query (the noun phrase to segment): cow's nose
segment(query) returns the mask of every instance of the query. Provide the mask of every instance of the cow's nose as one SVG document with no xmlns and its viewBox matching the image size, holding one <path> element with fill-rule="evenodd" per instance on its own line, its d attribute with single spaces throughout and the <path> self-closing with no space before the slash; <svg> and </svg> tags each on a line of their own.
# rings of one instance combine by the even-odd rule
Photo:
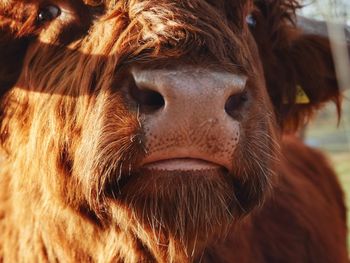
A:
<svg viewBox="0 0 350 263">
<path fill-rule="evenodd" d="M 238 116 L 240 110 L 248 98 L 247 94 L 245 90 L 246 77 L 230 73 L 192 67 L 188 67 L 184 69 L 168 70 L 158 70 L 132 69 L 132 82 L 129 87 L 132 97 L 139 106 L 142 113 L 151 114 L 160 110 L 173 111 L 182 116 L 188 114 L 200 114 L 204 111 L 208 113 L 207 117 L 211 118 L 218 114 L 223 114 L 225 113 L 234 118 Z"/>
<path fill-rule="evenodd" d="M 140 118 L 144 132 L 146 156 L 141 164 L 148 164 L 157 163 L 152 168 L 157 167 L 161 169 L 198 169 L 212 169 L 212 163 L 232 170 L 232 160 L 235 149 L 239 141 L 241 110 L 247 98 L 245 91 L 246 77 L 226 72 L 188 66 L 174 69 L 147 69 L 133 68 L 131 71 L 133 79 L 130 88 L 130 93 L 139 106 L 140 110 Z"/>
</svg>

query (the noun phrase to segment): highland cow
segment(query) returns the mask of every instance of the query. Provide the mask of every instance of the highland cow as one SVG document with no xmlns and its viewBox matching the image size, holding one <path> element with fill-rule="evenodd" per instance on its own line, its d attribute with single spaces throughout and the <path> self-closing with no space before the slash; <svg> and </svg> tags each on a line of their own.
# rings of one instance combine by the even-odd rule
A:
<svg viewBox="0 0 350 263">
<path fill-rule="evenodd" d="M 328 101 L 334 101 L 340 110 L 341 99 L 328 39 L 324 36 L 307 33 L 297 26 L 295 12 L 301 5 L 295 0 L 98 0 L 15 0 L 3 0 L 0 4 L 0 131 L 1 137 L 0 202 L 0 262 L 154 262 L 313 263 L 348 262 L 346 247 L 346 214 L 342 192 L 332 169 L 321 153 L 308 147 L 291 135 L 308 121 L 314 111 Z"/>
</svg>

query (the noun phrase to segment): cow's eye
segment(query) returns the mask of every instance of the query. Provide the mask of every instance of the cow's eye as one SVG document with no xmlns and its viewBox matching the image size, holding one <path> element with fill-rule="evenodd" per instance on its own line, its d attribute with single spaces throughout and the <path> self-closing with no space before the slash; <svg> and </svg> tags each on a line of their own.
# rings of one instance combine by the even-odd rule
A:
<svg viewBox="0 0 350 263">
<path fill-rule="evenodd" d="M 37 16 L 37 20 L 39 24 L 41 24 L 52 21 L 53 20 L 58 17 L 61 13 L 61 11 L 58 6 L 53 5 L 49 5 L 40 9 L 38 14 Z"/>
<path fill-rule="evenodd" d="M 254 28 L 256 26 L 256 22 L 257 23 L 255 18 L 253 14 L 249 14 L 248 16 L 247 14 L 245 21 L 246 19 L 246 22 L 250 28 Z"/>
</svg>

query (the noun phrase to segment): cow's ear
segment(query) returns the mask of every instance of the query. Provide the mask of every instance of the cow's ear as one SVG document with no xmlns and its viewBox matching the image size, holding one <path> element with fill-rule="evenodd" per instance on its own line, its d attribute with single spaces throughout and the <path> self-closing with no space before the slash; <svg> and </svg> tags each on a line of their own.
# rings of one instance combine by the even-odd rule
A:
<svg viewBox="0 0 350 263">
<path fill-rule="evenodd" d="M 252 33 L 257 43 L 264 70 L 265 77 L 268 91 L 275 109 L 276 114 L 280 124 L 284 130 L 294 131 L 303 126 L 310 118 L 316 110 L 329 101 L 335 102 L 340 113 L 340 107 L 341 93 L 339 89 L 330 43 L 327 34 L 321 34 L 317 31 L 311 32 L 302 28 L 296 24 L 296 19 L 295 12 L 300 6 L 294 1 L 290 1 L 290 4 L 281 5 L 281 1 L 256 1 L 257 9 L 255 16 L 257 21 L 256 26 L 252 29 Z"/>
<path fill-rule="evenodd" d="M 30 38 L 35 30 L 36 18 L 38 10 L 38 2 L 34 1 L 2 0 L 0 3 L 0 97 L 15 84 L 21 70 L 22 64 Z"/>
<path fill-rule="evenodd" d="M 341 93 L 339 87 L 329 39 L 325 36 L 306 34 L 302 31 L 292 38 L 285 48 L 281 49 L 277 55 L 281 67 L 282 67 L 284 79 L 281 79 L 281 93 L 277 103 L 275 100 L 273 104 L 278 105 L 278 114 L 282 125 L 284 129 L 293 131 L 304 125 L 308 121 L 315 111 L 329 101 L 333 101 L 337 108 L 339 116 L 340 112 Z"/>
</svg>

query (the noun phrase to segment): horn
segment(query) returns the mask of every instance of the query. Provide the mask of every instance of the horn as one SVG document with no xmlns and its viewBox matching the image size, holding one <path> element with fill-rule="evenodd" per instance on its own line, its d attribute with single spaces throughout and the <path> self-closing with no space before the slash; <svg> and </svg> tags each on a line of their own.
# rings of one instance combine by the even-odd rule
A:
<svg viewBox="0 0 350 263">
<path fill-rule="evenodd" d="M 328 32 L 327 24 L 325 21 L 321 21 L 304 17 L 302 16 L 297 16 L 297 18 L 296 25 L 306 33 L 309 34 L 313 34 L 317 35 L 326 36 L 325 37 L 329 35 Z M 344 25 L 338 25 L 342 27 L 343 27 L 344 32 L 346 40 L 350 43 L 350 26 Z"/>
<path fill-rule="evenodd" d="M 338 24 L 333 22 L 329 23 L 308 18 L 297 15 L 296 22 L 297 27 L 301 29 L 304 33 L 309 34 L 317 35 L 329 38 L 334 40 L 331 45 L 338 78 L 339 84 L 341 90 L 346 90 L 350 88 L 350 79 L 349 75 L 350 63 L 350 27 L 346 25 Z"/>
</svg>

